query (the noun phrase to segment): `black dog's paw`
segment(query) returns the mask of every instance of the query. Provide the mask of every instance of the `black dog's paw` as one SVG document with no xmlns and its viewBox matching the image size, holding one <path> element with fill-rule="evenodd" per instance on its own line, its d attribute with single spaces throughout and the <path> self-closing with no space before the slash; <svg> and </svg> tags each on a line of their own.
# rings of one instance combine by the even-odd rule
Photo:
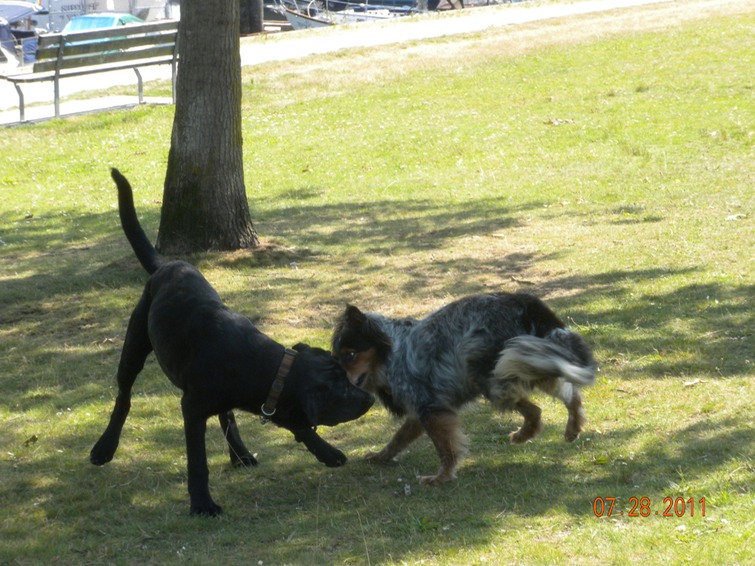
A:
<svg viewBox="0 0 755 566">
<path fill-rule="evenodd" d="M 192 503 L 190 507 L 190 516 L 200 516 L 217 517 L 223 514 L 222 508 L 210 499 L 211 500 L 199 503 Z"/>
<path fill-rule="evenodd" d="M 250 454 L 246 454 L 240 456 L 232 452 L 231 457 L 231 463 L 233 467 L 248 467 L 257 466 L 258 462 L 254 456 Z"/>
<path fill-rule="evenodd" d="M 340 450 L 330 447 L 330 450 L 321 452 L 316 455 L 317 459 L 329 467 L 339 467 L 345 465 L 348 459 Z"/>
<path fill-rule="evenodd" d="M 90 462 L 95 465 L 101 466 L 111 461 L 118 445 L 112 446 L 105 442 L 102 439 L 97 442 L 90 452 Z"/>
<path fill-rule="evenodd" d="M 320 462 L 329 467 L 336 467 L 343 466 L 347 461 L 347 457 L 339 450 L 329 444 L 317 435 L 316 431 L 312 428 L 306 428 L 304 429 L 292 430 L 297 441 L 304 443 L 307 448 L 316 458 Z"/>
</svg>

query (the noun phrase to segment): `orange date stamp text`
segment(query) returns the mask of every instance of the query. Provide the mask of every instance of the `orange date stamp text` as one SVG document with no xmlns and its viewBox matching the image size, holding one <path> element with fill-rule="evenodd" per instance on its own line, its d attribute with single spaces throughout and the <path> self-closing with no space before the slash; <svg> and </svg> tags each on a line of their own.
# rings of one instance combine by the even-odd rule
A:
<svg viewBox="0 0 755 566">
<path fill-rule="evenodd" d="M 633 518 L 637 517 L 644 518 L 653 516 L 666 517 L 693 517 L 697 515 L 706 517 L 706 500 L 704 496 L 699 499 L 678 497 L 664 497 L 662 503 L 654 505 L 649 497 L 630 497 L 625 505 L 617 497 L 597 497 L 593 500 L 592 509 L 595 517 L 629 516 Z"/>
</svg>

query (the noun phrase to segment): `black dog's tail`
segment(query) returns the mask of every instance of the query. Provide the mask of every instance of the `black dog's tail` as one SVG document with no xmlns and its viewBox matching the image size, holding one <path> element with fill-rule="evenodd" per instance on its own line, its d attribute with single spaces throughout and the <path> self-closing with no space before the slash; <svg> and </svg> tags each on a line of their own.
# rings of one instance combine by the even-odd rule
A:
<svg viewBox="0 0 755 566">
<path fill-rule="evenodd" d="M 594 384 L 597 367 L 591 350 L 579 334 L 565 328 L 557 328 L 548 333 L 544 338 L 528 335 L 518 336 L 506 342 L 504 349 L 495 369 L 495 375 L 500 376 L 515 375 L 533 382 L 548 378 L 562 378 L 575 385 L 582 386 Z"/>
<path fill-rule="evenodd" d="M 145 234 L 138 220 L 134 205 L 132 189 L 128 180 L 115 168 L 111 168 L 111 175 L 118 189 L 118 196 L 119 212 L 122 228 L 138 259 L 146 271 L 150 274 L 154 273 L 164 261 Z"/>
</svg>

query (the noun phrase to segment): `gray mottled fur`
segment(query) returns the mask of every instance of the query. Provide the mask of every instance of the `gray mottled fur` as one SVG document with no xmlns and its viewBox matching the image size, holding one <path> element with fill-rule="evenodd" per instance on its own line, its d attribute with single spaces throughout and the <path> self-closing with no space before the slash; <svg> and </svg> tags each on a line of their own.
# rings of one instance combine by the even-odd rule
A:
<svg viewBox="0 0 755 566">
<path fill-rule="evenodd" d="M 445 306 L 421 320 L 402 319 L 394 320 L 375 313 L 363 314 L 387 335 L 392 345 L 381 380 L 390 392 L 394 403 L 406 413 L 418 418 L 425 410 L 454 409 L 482 395 L 501 409 L 513 409 L 517 400 L 528 396 L 534 386 L 544 385 L 541 389 L 567 403 L 571 401 L 574 388 L 593 384 L 596 366 L 587 346 L 577 333 L 557 325 L 541 333 L 536 320 L 528 319 L 525 306 L 518 299 L 518 295 L 494 294 L 468 297 Z M 536 299 L 533 304 L 538 312 L 546 306 Z"/>
</svg>

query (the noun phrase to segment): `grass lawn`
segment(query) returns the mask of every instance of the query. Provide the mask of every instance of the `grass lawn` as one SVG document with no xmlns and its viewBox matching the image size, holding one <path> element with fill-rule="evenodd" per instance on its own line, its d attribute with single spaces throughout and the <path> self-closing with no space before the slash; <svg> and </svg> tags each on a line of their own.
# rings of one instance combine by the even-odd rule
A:
<svg viewBox="0 0 755 566">
<path fill-rule="evenodd" d="M 426 437 L 416 442 L 394 467 L 374 467 L 359 457 L 387 442 L 397 424 L 378 406 L 360 420 L 320 432 L 352 458 L 343 469 L 324 468 L 286 433 L 239 414 L 241 433 L 261 463 L 255 470 L 231 469 L 219 428 L 212 422 L 207 434 L 211 491 L 227 514 L 216 520 L 189 517 L 180 398 L 151 357 L 135 389 L 132 411 L 113 462 L 99 469 L 88 463 L 88 452 L 104 428 L 115 396 L 114 376 L 127 321 L 146 279 L 120 230 L 108 168 L 117 165 L 132 182 L 142 225 L 155 239 L 174 109 L 152 106 L 3 129 L 0 140 L 0 564 L 498 564 L 755 563 L 753 326 L 755 151 L 755 1 L 694 0 L 518 26 L 444 39 L 350 51 L 245 69 L 243 111 L 247 189 L 252 215 L 263 244 L 258 250 L 191 257 L 232 307 L 248 315 L 262 330 L 288 346 L 302 340 L 326 348 L 334 320 L 347 302 L 394 316 L 419 316 L 466 294 L 496 290 L 525 291 L 540 295 L 594 346 L 600 365 L 598 384 L 584 391 L 589 423 L 573 445 L 562 442 L 566 410 L 548 397 L 536 396 L 546 422 L 542 436 L 522 446 L 509 445 L 506 433 L 519 427 L 520 417 L 495 413 L 483 402 L 469 406 L 462 417 L 471 448 L 455 482 L 436 488 L 419 487 L 415 476 L 435 471 L 438 459 Z"/>
</svg>

